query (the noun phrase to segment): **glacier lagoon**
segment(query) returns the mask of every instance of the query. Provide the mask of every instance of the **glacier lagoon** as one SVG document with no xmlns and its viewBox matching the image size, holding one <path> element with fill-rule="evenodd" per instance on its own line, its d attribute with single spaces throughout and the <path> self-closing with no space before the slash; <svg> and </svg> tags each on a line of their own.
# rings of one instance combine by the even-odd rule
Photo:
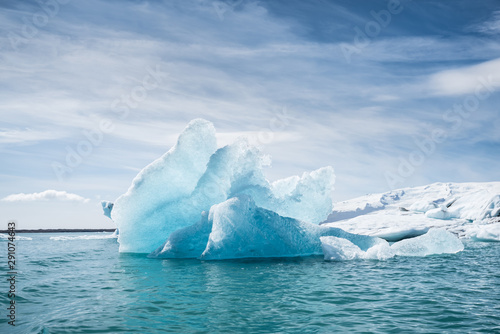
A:
<svg viewBox="0 0 500 334">
<path fill-rule="evenodd" d="M 194 259 L 153 259 L 140 254 L 119 253 L 117 240 L 109 233 L 40 234 L 18 234 L 24 238 L 17 241 L 18 257 L 18 326 L 13 330 L 7 327 L 6 319 L 0 318 L 0 332 L 13 333 L 206 333 L 225 332 L 254 333 L 330 333 L 334 332 L 413 333 L 447 332 L 458 333 L 482 332 L 491 333 L 500 331 L 500 256 L 500 243 L 463 239 L 465 249 L 459 253 L 414 257 L 397 256 L 384 260 L 324 261 L 323 256 L 271 259 L 247 259 L 216 261 L 202 261 Z M 3 304 L 7 295 L 1 294 Z"/>
<path fill-rule="evenodd" d="M 119 233 L 67 234 L 27 234 L 18 237 L 19 264 L 17 333 L 197 333 L 230 332 L 274 333 L 389 332 L 500 332 L 500 276 L 498 272 L 500 257 L 500 183 L 470 184 L 441 183 L 369 195 L 332 204 L 332 192 L 335 179 L 333 168 L 327 167 L 274 182 L 265 179 L 261 169 L 269 164 L 269 159 L 244 139 L 217 149 L 213 126 L 208 121 L 196 120 L 180 135 L 177 145 L 139 173 L 126 193 L 114 202 L 102 202 L 104 214 L 118 223 Z M 0 244 L 7 240 L 0 236 Z"/>
</svg>

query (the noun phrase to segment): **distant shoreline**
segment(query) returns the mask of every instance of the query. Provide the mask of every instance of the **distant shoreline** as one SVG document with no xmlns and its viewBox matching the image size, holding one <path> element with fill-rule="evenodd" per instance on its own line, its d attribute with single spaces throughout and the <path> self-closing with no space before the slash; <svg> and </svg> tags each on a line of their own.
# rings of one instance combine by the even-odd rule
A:
<svg viewBox="0 0 500 334">
<path fill-rule="evenodd" d="M 17 235 L 17 233 L 62 233 L 81 232 L 113 232 L 117 229 L 19 229 L 15 231 Z M 7 233 L 10 231 L 6 230 L 0 230 L 0 233 Z"/>
</svg>

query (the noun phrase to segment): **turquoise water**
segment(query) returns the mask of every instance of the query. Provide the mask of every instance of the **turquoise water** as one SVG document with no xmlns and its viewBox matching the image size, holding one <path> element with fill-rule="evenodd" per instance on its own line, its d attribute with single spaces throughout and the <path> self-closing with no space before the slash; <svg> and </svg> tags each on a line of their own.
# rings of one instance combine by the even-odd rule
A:
<svg viewBox="0 0 500 334">
<path fill-rule="evenodd" d="M 500 332 L 500 243 L 467 242 L 465 251 L 457 254 L 412 258 L 397 257 L 386 261 L 371 261 L 325 262 L 320 257 L 297 259 L 246 260 L 213 262 L 203 262 L 196 260 L 158 260 L 135 255 L 119 254 L 116 239 L 80 240 L 50 240 L 55 236 L 80 236 L 85 234 L 65 234 L 22 234 L 33 239 L 18 241 L 17 324 L 15 330 L 7 324 L 4 310 L 0 323 L 0 333 L 221 333 L 321 333 L 344 332 L 397 333 L 441 333 Z M 5 278 L 6 242 L 0 240 L 2 268 Z M 7 284 L 2 280 L 2 307 L 8 302 L 6 294 Z"/>
</svg>

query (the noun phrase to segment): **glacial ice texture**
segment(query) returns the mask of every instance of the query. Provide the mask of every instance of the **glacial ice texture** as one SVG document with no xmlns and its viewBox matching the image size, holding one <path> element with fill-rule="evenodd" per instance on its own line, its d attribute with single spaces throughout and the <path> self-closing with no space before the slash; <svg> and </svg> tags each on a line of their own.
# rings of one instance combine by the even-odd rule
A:
<svg viewBox="0 0 500 334">
<path fill-rule="evenodd" d="M 209 227 L 203 225 L 203 212 L 218 212 L 217 208 L 210 209 L 214 206 L 241 195 L 249 196 L 257 207 L 271 211 L 278 220 L 284 217 L 299 220 L 305 223 L 318 224 L 324 220 L 332 210 L 332 193 L 335 176 L 332 167 L 325 167 L 312 172 L 270 183 L 264 176 L 262 169 L 269 164 L 269 160 L 257 147 L 250 145 L 248 141 L 242 138 L 227 146 L 217 149 L 215 130 L 212 124 L 204 120 L 198 119 L 191 122 L 179 137 L 175 146 L 164 155 L 146 167 L 136 176 L 127 192 L 116 200 L 110 213 L 119 230 L 120 252 L 150 253 L 164 246 L 166 240 L 172 235 L 171 242 L 182 236 L 177 231 L 187 228 L 184 232 L 190 230 Z M 208 255 L 217 253 L 215 248 L 210 248 L 205 257 L 224 257 L 221 255 Z M 208 245 L 216 247 L 218 239 L 207 239 Z M 189 241 L 193 246 L 200 241 L 197 236 L 190 235 L 194 239 Z M 216 220 L 215 229 L 221 228 L 220 221 Z M 183 252 L 192 253 L 197 251 L 184 249 Z M 316 240 L 317 250 L 321 246 Z M 237 226 L 240 230 L 245 227 Z"/>
</svg>

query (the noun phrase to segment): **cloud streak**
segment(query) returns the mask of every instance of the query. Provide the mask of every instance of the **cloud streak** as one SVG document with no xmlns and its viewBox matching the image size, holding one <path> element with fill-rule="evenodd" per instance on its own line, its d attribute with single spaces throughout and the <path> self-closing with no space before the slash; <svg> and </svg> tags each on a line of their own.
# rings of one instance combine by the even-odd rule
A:
<svg viewBox="0 0 500 334">
<path fill-rule="evenodd" d="M 474 65 L 455 69 L 442 71 L 435 74 L 431 75 L 428 84 L 431 90 L 433 90 L 436 95 L 459 95 L 475 93 L 479 85 L 484 86 L 487 90 L 492 91 L 500 88 L 500 58 Z"/>
<path fill-rule="evenodd" d="M 65 191 L 49 190 L 44 190 L 46 191 L 36 193 L 32 193 L 24 194 L 26 193 L 12 194 L 7 196 L 1 199 L 1 201 L 6 202 L 22 202 L 45 201 L 67 201 L 85 203 L 89 203 L 90 199 L 71 193 Z"/>
</svg>

